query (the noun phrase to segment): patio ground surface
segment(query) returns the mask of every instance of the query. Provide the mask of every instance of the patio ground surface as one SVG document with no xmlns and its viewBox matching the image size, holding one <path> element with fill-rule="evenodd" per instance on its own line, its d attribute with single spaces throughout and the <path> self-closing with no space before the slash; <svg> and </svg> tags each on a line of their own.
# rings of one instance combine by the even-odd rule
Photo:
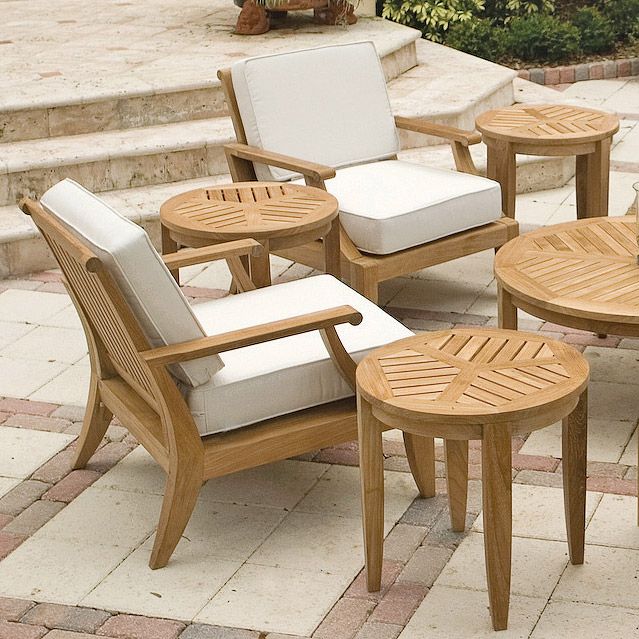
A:
<svg viewBox="0 0 639 639">
<path fill-rule="evenodd" d="M 163 489 L 163 475 L 124 427 L 112 423 L 104 442 L 85 470 L 70 471 L 70 462 L 80 424 L 89 371 L 83 332 L 57 271 L 46 271 L 0 283 L 0 639 L 89 639 L 94 636 L 139 639 L 282 639 L 282 635 L 323 639 L 452 639 L 492 637 L 487 606 L 480 513 L 479 450 L 471 446 L 468 533 L 449 532 L 444 479 L 438 479 L 438 497 L 428 500 L 417 499 L 399 434 L 392 430 L 385 438 L 387 540 L 382 592 L 367 594 L 361 572 L 363 564 L 356 443 L 207 482 L 185 535 L 167 568 L 152 572 L 147 565 Z M 639 529 L 636 524 L 637 421 L 639 417 L 639 340 L 610 336 L 605 339 L 522 316 L 521 328 L 545 333 L 582 349 L 591 363 L 587 548 L 585 566 L 568 566 L 563 516 L 559 424 L 513 442 L 514 512 L 513 578 L 510 628 L 496 637 L 533 639 L 639 637 Z M 417 332 L 461 325 L 496 325 L 496 300 L 491 251 L 386 283 L 381 300 L 387 310 Z M 639 179 L 639 79 L 590 81 L 566 88 L 568 97 L 617 109 L 626 115 L 614 149 L 611 182 L 611 215 L 624 215 L 633 198 L 631 184 Z M 562 188 L 518 196 L 518 217 L 525 229 L 575 218 L 574 184 Z M 192 303 L 225 295 L 230 278 L 223 265 L 188 268 L 181 276 Z M 307 276 L 311 269 L 273 258 L 277 281 Z M 438 475 L 443 475 L 442 446 L 438 445 Z"/>
</svg>

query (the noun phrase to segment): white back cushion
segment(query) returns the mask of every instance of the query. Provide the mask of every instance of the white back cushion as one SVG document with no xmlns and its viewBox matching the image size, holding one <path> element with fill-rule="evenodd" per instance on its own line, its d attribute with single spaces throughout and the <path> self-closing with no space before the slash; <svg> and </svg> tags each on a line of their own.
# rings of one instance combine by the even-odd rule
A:
<svg viewBox="0 0 639 639">
<path fill-rule="evenodd" d="M 232 80 L 248 144 L 264 149 L 331 166 L 336 168 L 390 157 L 399 151 L 399 144 L 382 69 L 373 42 L 361 42 L 251 58 L 235 63 L 232 67 Z M 287 180 L 295 176 L 292 172 L 256 164 L 257 178 L 264 180 Z"/>
<path fill-rule="evenodd" d="M 85 244 L 100 259 L 116 281 L 152 346 L 161 346 L 204 337 L 205 333 L 187 301 L 143 229 L 117 212 L 93 194 L 72 180 L 66 178 L 49 189 L 40 199 L 42 206 L 59 220 Z M 209 381 L 216 372 L 222 369 L 223 364 L 219 356 L 211 356 L 177 365 L 171 369 L 176 377 L 192 387 L 196 387 Z"/>
</svg>

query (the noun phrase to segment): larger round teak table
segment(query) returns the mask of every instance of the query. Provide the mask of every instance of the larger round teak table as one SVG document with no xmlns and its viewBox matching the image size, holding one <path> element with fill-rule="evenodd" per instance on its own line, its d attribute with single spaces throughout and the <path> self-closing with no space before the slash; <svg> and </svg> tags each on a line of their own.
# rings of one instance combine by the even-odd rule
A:
<svg viewBox="0 0 639 639">
<path fill-rule="evenodd" d="M 251 238 L 261 243 L 265 249 L 260 257 L 250 256 L 250 276 L 257 288 L 271 284 L 269 252 L 305 244 L 323 237 L 326 272 L 340 277 L 339 207 L 336 198 L 325 191 L 314 187 L 273 182 L 241 182 L 232 184 L 192 190 L 169 199 L 161 206 L 160 215 L 162 230 L 162 250 L 164 254 L 176 252 L 179 247 L 194 248 L 241 239 Z"/>
<path fill-rule="evenodd" d="M 507 217 L 515 218 L 516 170 L 516 153 L 543 156 L 576 156 L 577 218 L 604 216 L 608 214 L 610 148 L 612 137 L 619 128 L 619 119 L 611 114 L 580 107 L 562 104 L 520 105 L 489 111 L 480 115 L 476 120 L 476 127 L 482 134 L 482 138 L 487 146 L 487 177 L 498 181 L 502 189 L 502 210 Z"/>
<path fill-rule="evenodd" d="M 637 250 L 637 227 L 634 216 L 586 219 L 542 228 L 513 239 L 500 249 L 495 259 L 495 272 L 498 285 L 499 327 L 513 329 L 517 328 L 517 307 L 549 322 L 602 334 L 614 334 L 639 337 L 639 266 L 636 262 Z"/>
<path fill-rule="evenodd" d="M 382 430 L 395 427 L 419 439 L 441 437 L 445 440 L 449 502 L 454 530 L 464 530 L 468 476 L 468 440 L 481 440 L 483 521 L 488 591 L 493 627 L 497 630 L 507 628 L 511 571 L 512 500 L 511 471 L 512 466 L 511 437 L 545 427 L 563 419 L 562 443 L 564 495 L 570 559 L 573 564 L 583 564 L 586 490 L 586 455 L 588 363 L 582 355 L 569 346 L 539 335 L 494 329 L 477 328 L 426 333 L 396 342 L 370 353 L 357 367 L 358 416 L 364 533 L 368 590 L 380 590 L 384 528 Z"/>
</svg>

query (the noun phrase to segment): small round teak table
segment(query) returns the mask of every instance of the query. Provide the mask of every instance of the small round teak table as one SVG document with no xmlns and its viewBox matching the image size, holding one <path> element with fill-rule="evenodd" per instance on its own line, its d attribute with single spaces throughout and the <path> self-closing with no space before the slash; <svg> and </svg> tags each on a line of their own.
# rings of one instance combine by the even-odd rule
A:
<svg viewBox="0 0 639 639">
<path fill-rule="evenodd" d="M 502 210 L 507 217 L 515 218 L 516 170 L 516 154 L 559 156 L 576 155 L 576 178 L 577 218 L 604 216 L 608 214 L 609 172 L 611 138 L 619 128 L 619 119 L 611 114 L 575 106 L 561 104 L 529 105 L 522 104 L 483 113 L 476 120 L 476 127 L 482 134 L 482 139 L 487 146 L 487 177 L 498 181 L 502 189 Z"/>
<path fill-rule="evenodd" d="M 639 266 L 636 261 L 637 251 L 637 224 L 633 216 L 586 219 L 545 227 L 518 237 L 510 241 L 499 250 L 495 259 L 495 273 L 498 285 L 499 327 L 511 329 L 517 328 L 517 308 L 550 322 L 597 333 L 639 337 Z"/>
<path fill-rule="evenodd" d="M 563 420 L 562 446 L 564 494 L 568 543 L 571 563 L 583 564 L 586 487 L 587 388 L 590 367 L 584 357 L 572 347 L 539 335 L 494 329 L 477 328 L 425 333 L 396 342 L 370 353 L 357 367 L 357 390 L 361 480 L 367 583 L 369 591 L 380 590 L 384 528 L 382 430 L 395 427 L 419 439 L 442 437 L 445 441 L 449 506 L 454 530 L 463 531 L 465 523 L 468 470 L 468 440 L 481 440 L 483 521 L 488 593 L 494 630 L 506 629 L 508 620 L 511 569 L 512 499 L 512 466 L 511 437 L 533 431 Z M 414 473 L 420 461 L 414 460 L 412 469 Z"/>
<path fill-rule="evenodd" d="M 164 254 L 176 252 L 180 246 L 195 248 L 241 239 L 251 238 L 261 243 L 265 249 L 262 255 L 249 257 L 251 279 L 258 288 L 271 284 L 269 252 L 300 245 L 322 238 L 325 252 L 325 271 L 340 278 L 339 207 L 336 198 L 325 191 L 314 187 L 272 182 L 241 182 L 225 185 L 198 189 L 178 195 L 168 200 L 161 206 L 160 215 L 162 230 L 162 250 Z M 174 271 L 173 276 L 178 280 L 178 274 Z"/>
</svg>

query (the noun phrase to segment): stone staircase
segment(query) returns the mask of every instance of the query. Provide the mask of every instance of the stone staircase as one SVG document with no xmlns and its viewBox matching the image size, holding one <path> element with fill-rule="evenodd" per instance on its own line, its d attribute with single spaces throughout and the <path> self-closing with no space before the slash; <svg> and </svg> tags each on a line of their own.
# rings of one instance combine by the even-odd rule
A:
<svg viewBox="0 0 639 639">
<path fill-rule="evenodd" d="M 52 267 L 53 261 L 30 219 L 21 213 L 15 204 L 22 195 L 37 197 L 58 180 L 69 176 L 93 191 L 98 192 L 130 218 L 144 225 L 157 241 L 159 234 L 158 209 L 163 200 L 189 188 L 229 180 L 222 146 L 235 139 L 214 67 L 208 69 L 198 82 L 189 77 L 188 84 L 169 81 L 151 90 L 123 77 L 122 85 L 107 95 L 100 91 L 50 98 L 48 94 L 33 96 L 33 100 L 0 99 L 0 277 L 8 277 Z M 471 129 L 476 115 L 490 108 L 513 104 L 513 71 L 421 39 L 416 31 L 381 20 L 360 21 L 368 24 L 364 35 L 374 40 L 381 57 L 395 114 L 427 117 L 433 121 Z M 520 187 L 524 190 L 548 188 L 564 183 L 572 174 L 564 159 L 536 159 L 524 162 L 520 170 Z M 410 135 L 401 138 L 406 155 L 437 166 L 451 166 L 450 149 L 439 140 Z M 307 45 L 290 36 L 287 48 L 294 49 Z M 473 150 L 481 167 L 483 150 L 479 144 Z M 364 39 L 361 32 L 344 30 L 353 39 Z M 226 66 L 231 59 L 222 56 L 218 66 Z"/>
</svg>

